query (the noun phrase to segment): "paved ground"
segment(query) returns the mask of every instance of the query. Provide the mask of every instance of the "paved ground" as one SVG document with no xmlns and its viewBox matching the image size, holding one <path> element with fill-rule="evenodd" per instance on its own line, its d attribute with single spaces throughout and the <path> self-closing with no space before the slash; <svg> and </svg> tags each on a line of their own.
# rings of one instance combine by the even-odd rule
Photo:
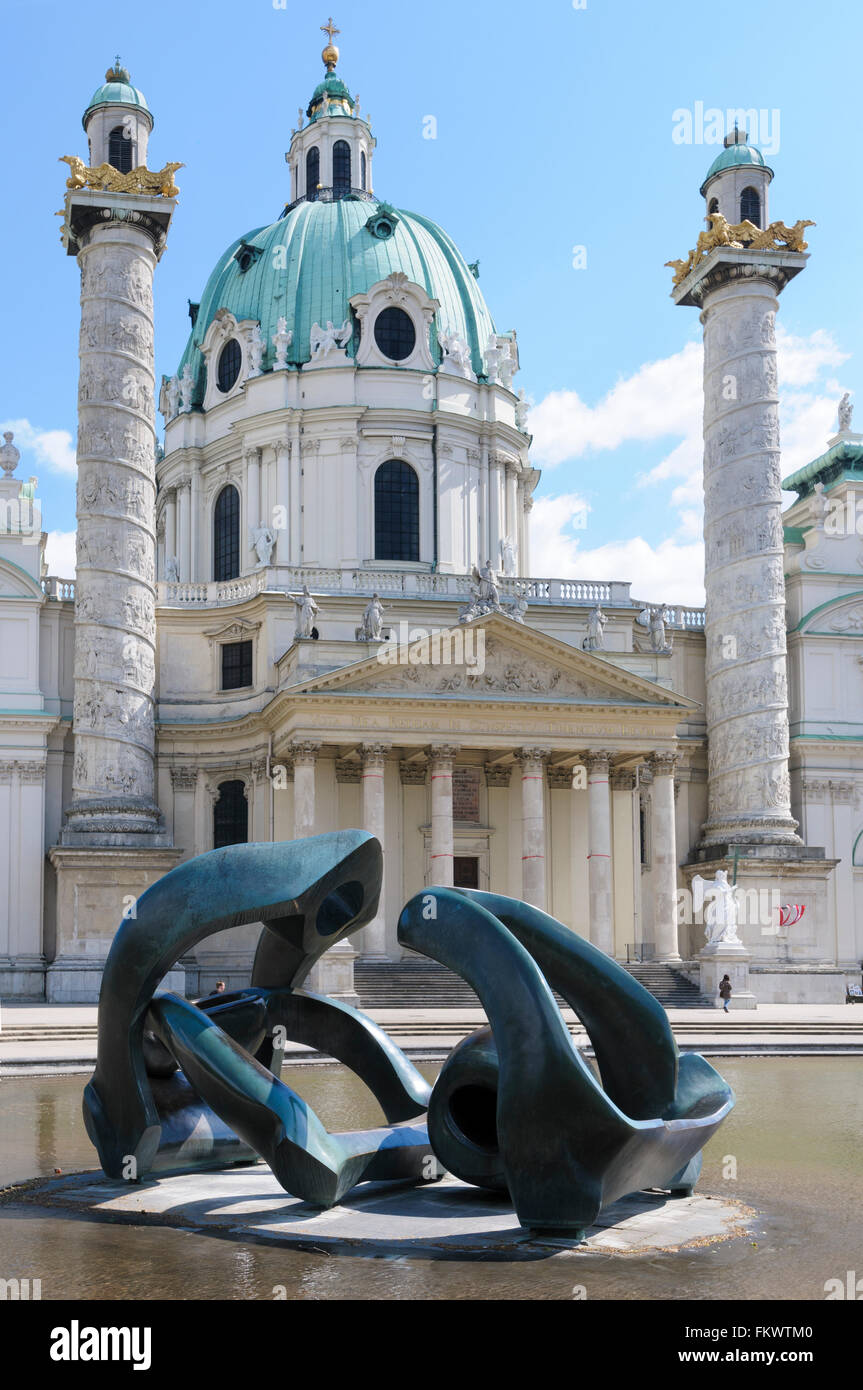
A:
<svg viewBox="0 0 863 1390">
<path fill-rule="evenodd" d="M 668 1013 L 678 1045 L 713 1055 L 758 1055 L 863 1054 L 863 1005 L 788 1005 L 766 1004 L 755 1010 L 724 1013 L 719 1009 L 670 1009 Z M 12 1002 L 0 1004 L 0 1073 L 8 1075 L 90 1071 L 95 1060 L 97 1011 L 96 1005 L 54 1005 Z M 458 1041 L 486 1021 L 480 1009 L 409 1009 L 372 1009 L 369 1014 L 416 1060 L 441 1060 Z M 298 1045 L 289 1045 L 288 1056 L 298 1061 L 322 1061 L 320 1055 Z M 577 1041 L 586 1045 L 588 1037 L 569 1010 L 563 1012 Z"/>
<path fill-rule="evenodd" d="M 368 1183 L 347 1194 L 338 1206 L 323 1212 L 284 1192 L 267 1166 L 261 1163 L 222 1170 L 166 1176 L 134 1186 L 107 1180 L 100 1174 L 85 1174 L 32 1185 L 17 1198 L 40 1207 L 64 1207 L 97 1219 L 140 1224 L 145 1221 L 283 1246 L 359 1256 L 447 1254 L 468 1258 L 545 1259 L 556 1256 L 598 1252 L 610 1255 L 641 1255 L 743 1237 L 757 1216 L 736 1200 L 700 1194 L 675 1199 L 653 1192 L 637 1192 L 605 1208 L 584 1238 L 532 1234 L 520 1227 L 508 1199 L 476 1189 L 450 1176 L 433 1184 Z"/>
</svg>

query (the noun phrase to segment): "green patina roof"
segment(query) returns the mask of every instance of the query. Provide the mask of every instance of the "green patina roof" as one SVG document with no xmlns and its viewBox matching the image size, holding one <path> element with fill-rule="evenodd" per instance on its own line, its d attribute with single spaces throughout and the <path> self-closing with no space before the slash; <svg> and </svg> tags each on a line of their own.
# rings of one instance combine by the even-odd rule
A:
<svg viewBox="0 0 863 1390">
<path fill-rule="evenodd" d="M 400 270 L 441 303 L 432 332 L 432 351 L 437 354 L 436 328 L 463 337 L 471 347 L 473 369 L 479 376 L 483 371 L 482 355 L 495 326 L 477 282 L 451 238 L 429 218 L 398 210 L 392 235 L 383 240 L 374 236 L 365 224 L 380 210 L 393 213 L 389 205 L 373 200 L 343 200 L 331 202 L 302 202 L 274 224 L 248 232 L 229 246 L 211 274 L 202 295 L 196 322 L 177 371 L 180 375 L 189 363 L 196 385 L 193 402 L 200 405 L 205 391 L 204 364 L 199 347 L 218 309 L 227 308 L 239 320 L 259 320 L 266 348 L 263 370 L 271 369 L 276 352 L 271 341 L 282 316 L 293 334 L 287 360 L 295 366 L 310 361 L 310 331 L 313 324 L 342 323 L 350 314 L 350 298 Z M 234 254 L 242 243 L 262 252 L 243 273 Z"/>
<path fill-rule="evenodd" d="M 729 145 L 723 149 L 711 165 L 700 190 L 703 196 L 707 184 L 714 176 L 724 170 L 736 167 L 749 166 L 755 166 L 766 170 L 773 177 L 773 171 L 766 163 L 760 151 L 754 146 L 743 143 Z"/>
<path fill-rule="evenodd" d="M 130 105 L 146 111 L 152 117 L 146 100 L 142 92 L 131 84 L 130 76 L 127 70 L 121 66 L 118 59 L 115 64 L 106 74 L 106 82 L 96 90 L 88 105 L 83 117 L 83 124 L 95 108 L 105 105 Z"/>
<path fill-rule="evenodd" d="M 863 470 L 863 442 L 845 441 L 840 440 L 823 454 L 782 481 L 782 489 L 797 492 L 800 499 L 808 495 L 814 490 L 814 483 L 821 481 L 827 486 L 845 475 L 859 478 Z"/>
</svg>

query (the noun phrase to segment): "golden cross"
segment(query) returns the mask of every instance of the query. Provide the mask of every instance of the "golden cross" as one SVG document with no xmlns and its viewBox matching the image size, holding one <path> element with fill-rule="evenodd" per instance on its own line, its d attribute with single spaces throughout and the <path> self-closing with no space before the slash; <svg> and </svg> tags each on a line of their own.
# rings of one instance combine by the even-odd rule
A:
<svg viewBox="0 0 863 1390">
<path fill-rule="evenodd" d="M 320 27 L 322 31 L 328 34 L 330 44 L 332 45 L 334 36 L 340 34 L 340 29 L 334 27 L 332 17 L 329 17 L 328 24 Z"/>
</svg>

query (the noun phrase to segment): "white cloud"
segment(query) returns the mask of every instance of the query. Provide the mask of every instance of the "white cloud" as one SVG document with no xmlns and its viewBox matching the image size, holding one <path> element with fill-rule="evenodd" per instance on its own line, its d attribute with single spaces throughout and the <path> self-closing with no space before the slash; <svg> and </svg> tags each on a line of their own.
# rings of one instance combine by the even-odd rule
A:
<svg viewBox="0 0 863 1390">
<path fill-rule="evenodd" d="M 74 476 L 76 471 L 76 452 L 74 440 L 70 432 L 62 429 L 41 430 L 26 419 L 20 418 L 0 422 L 0 432 L 11 430 L 14 434 L 14 443 L 22 452 L 22 469 L 32 461 L 35 465 L 44 465 L 50 471 Z M 28 453 L 32 455 L 32 460 L 25 458 Z"/>
<path fill-rule="evenodd" d="M 74 578 L 76 570 L 76 532 L 50 531 L 47 536 L 46 549 L 46 561 L 49 574 L 60 578 L 69 579 Z"/>
<path fill-rule="evenodd" d="M 653 545 L 639 536 L 594 547 L 587 545 L 587 534 L 579 523 L 585 514 L 585 501 L 575 493 L 554 497 L 539 497 L 531 514 L 531 571 L 555 578 L 577 577 L 584 579 L 630 581 L 635 595 L 669 603 L 696 605 L 703 603 L 703 547 L 700 537 L 700 514 L 683 512 L 678 535 Z"/>
</svg>

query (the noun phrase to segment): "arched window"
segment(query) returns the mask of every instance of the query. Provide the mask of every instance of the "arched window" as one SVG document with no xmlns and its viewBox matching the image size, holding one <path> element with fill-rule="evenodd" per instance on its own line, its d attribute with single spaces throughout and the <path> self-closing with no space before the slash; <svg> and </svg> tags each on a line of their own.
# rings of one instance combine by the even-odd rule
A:
<svg viewBox="0 0 863 1390">
<path fill-rule="evenodd" d="M 109 133 L 109 145 L 108 162 L 121 173 L 129 173 L 132 169 L 132 147 L 133 143 L 123 126 L 118 126 Z"/>
<path fill-rule="evenodd" d="M 218 787 L 219 796 L 215 803 L 213 813 L 213 844 L 215 849 L 248 841 L 248 806 L 243 780 L 236 779 L 223 782 Z"/>
<path fill-rule="evenodd" d="M 338 140 L 333 147 L 333 198 L 338 199 L 343 198 L 350 193 L 352 173 L 351 166 L 351 148 L 345 140 Z"/>
<path fill-rule="evenodd" d="M 376 472 L 374 488 L 375 540 L 375 558 L 380 560 L 419 561 L 419 484 L 417 474 L 410 465 L 400 460 L 389 460 L 381 465 Z"/>
<path fill-rule="evenodd" d="M 719 210 L 719 205 L 718 198 L 714 197 L 710 201 L 708 208 L 708 215 L 717 213 Z"/>
<path fill-rule="evenodd" d="M 363 191 L 367 191 L 367 157 L 365 151 L 361 151 L 360 161 L 361 171 L 361 188 Z"/>
<path fill-rule="evenodd" d="M 218 359 L 217 374 L 217 387 L 223 393 L 229 392 L 237 380 L 241 368 L 242 354 L 238 340 L 232 338 L 223 348 Z"/>
<path fill-rule="evenodd" d="M 239 535 L 240 500 L 237 489 L 232 485 L 227 485 L 220 493 L 216 501 L 214 512 L 213 553 L 213 578 L 217 581 L 224 581 L 238 577 L 240 572 Z"/>
<path fill-rule="evenodd" d="M 317 200 L 318 194 L 318 185 L 320 181 L 320 154 L 318 146 L 313 146 L 308 150 L 306 158 L 306 196 L 308 200 Z"/>
<path fill-rule="evenodd" d="M 755 188 L 750 186 L 743 190 L 740 203 L 740 215 L 741 221 L 748 220 L 758 227 L 761 227 L 761 201 L 759 193 Z"/>
</svg>

